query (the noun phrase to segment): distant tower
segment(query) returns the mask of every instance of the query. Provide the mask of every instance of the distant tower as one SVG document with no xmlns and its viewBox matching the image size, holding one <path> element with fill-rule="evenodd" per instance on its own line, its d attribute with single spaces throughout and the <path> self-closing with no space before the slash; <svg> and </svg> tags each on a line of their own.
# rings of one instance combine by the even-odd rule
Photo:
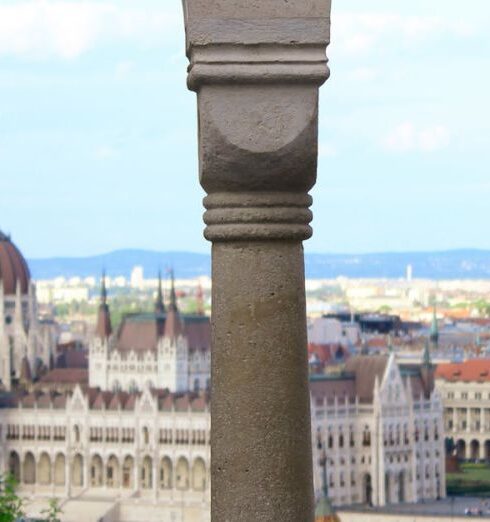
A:
<svg viewBox="0 0 490 522">
<path fill-rule="evenodd" d="M 408 264 L 406 268 L 406 280 L 408 283 L 412 282 L 413 276 L 413 268 L 411 264 Z"/>
<path fill-rule="evenodd" d="M 130 279 L 130 283 L 131 287 L 137 289 L 141 289 L 143 288 L 144 280 L 144 271 L 142 266 L 135 266 L 132 270 Z"/>
<path fill-rule="evenodd" d="M 434 303 L 433 310 L 433 314 L 429 338 L 434 347 L 438 347 L 439 339 L 439 330 L 437 316 L 437 311 L 435 301 Z"/>
<path fill-rule="evenodd" d="M 157 315 L 161 315 L 165 313 L 165 309 L 163 292 L 162 285 L 161 271 L 159 271 L 158 274 L 158 285 L 157 298 L 155 304 L 155 312 Z"/>
<path fill-rule="evenodd" d="M 102 339 L 107 339 L 111 336 L 112 332 L 112 328 L 109 307 L 107 303 L 107 292 L 105 278 L 105 271 L 103 271 L 101 281 L 101 290 L 100 303 L 98 313 L 97 323 L 96 330 L 96 336 Z"/>
<path fill-rule="evenodd" d="M 89 383 L 91 387 L 99 387 L 102 389 L 108 389 L 108 373 L 107 369 L 109 352 L 109 341 L 112 334 L 112 327 L 109 307 L 107 303 L 107 291 L 105 281 L 105 273 L 103 271 L 101 281 L 101 292 L 95 334 L 94 338 L 89 347 Z"/>
<path fill-rule="evenodd" d="M 434 388 L 434 379 L 435 367 L 432 363 L 431 353 L 429 340 L 426 340 L 423 353 L 421 369 L 421 374 L 425 397 L 429 398 Z"/>
<path fill-rule="evenodd" d="M 171 276 L 170 301 L 167 308 L 163 338 L 159 345 L 158 362 L 159 386 L 167 388 L 172 392 L 180 392 L 188 390 L 189 352 L 188 343 L 184 329 L 184 325 L 179 313 L 175 288 L 174 274 L 172 269 Z"/>
<path fill-rule="evenodd" d="M 157 298 L 155 304 L 155 315 L 157 332 L 157 336 L 160 340 L 164 333 L 165 317 L 165 309 L 163 291 L 162 286 L 162 282 L 161 273 L 159 270 L 158 277 L 158 285 Z"/>
</svg>

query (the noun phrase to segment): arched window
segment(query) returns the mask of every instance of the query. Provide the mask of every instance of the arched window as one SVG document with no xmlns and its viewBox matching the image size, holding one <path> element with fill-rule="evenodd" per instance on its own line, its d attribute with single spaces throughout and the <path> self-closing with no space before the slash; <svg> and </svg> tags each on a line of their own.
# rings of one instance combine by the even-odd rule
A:
<svg viewBox="0 0 490 522">
<path fill-rule="evenodd" d="M 366 447 L 371 445 L 371 437 L 370 432 L 368 426 L 366 426 L 363 432 L 363 440 L 362 444 Z"/>
</svg>

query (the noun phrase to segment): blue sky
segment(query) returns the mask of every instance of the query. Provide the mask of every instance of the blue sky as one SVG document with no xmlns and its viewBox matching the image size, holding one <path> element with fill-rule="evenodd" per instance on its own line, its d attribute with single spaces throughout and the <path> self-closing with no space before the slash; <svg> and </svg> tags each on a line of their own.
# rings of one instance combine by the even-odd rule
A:
<svg viewBox="0 0 490 522">
<path fill-rule="evenodd" d="M 183 28 L 179 0 L 16 0 L 0 0 L 0 229 L 10 233 L 28 257 L 91 255 L 125 247 L 206 252 L 210 246 L 202 239 L 202 194 L 197 178 L 196 109 L 194 95 L 186 90 Z M 314 237 L 304 245 L 309 252 L 360 252 L 444 249 L 466 247 L 490 248 L 489 220 L 490 80 L 490 1 L 474 0 L 464 4 L 455 0 L 343 0 L 333 1 L 332 43 L 328 51 L 332 75 L 321 92 L 319 177 L 314 191 Z"/>
</svg>

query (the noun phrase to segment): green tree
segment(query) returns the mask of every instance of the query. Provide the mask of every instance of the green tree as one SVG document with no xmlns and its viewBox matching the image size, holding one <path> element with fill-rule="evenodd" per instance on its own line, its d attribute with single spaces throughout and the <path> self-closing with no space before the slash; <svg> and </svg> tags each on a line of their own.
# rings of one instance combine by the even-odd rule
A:
<svg viewBox="0 0 490 522">
<path fill-rule="evenodd" d="M 58 517 L 62 512 L 58 499 L 53 498 L 48 501 L 49 507 L 41 511 L 41 514 L 46 517 L 46 522 L 60 522 L 60 519 Z"/>
<path fill-rule="evenodd" d="M 16 492 L 17 483 L 15 479 L 12 475 L 9 474 L 4 477 L 0 475 L 0 522 L 15 522 L 15 520 L 23 515 L 23 511 L 22 506 L 23 502 Z"/>
</svg>

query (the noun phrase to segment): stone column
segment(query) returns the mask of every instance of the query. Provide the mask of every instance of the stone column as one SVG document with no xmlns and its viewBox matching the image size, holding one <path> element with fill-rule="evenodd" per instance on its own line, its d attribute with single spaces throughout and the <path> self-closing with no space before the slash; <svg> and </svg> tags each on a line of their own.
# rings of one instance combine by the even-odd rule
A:
<svg viewBox="0 0 490 522">
<path fill-rule="evenodd" d="M 188 56 L 190 60 L 188 86 L 198 94 L 200 181 L 208 196 L 204 199 L 206 228 L 205 237 L 212 242 L 213 277 L 212 362 L 211 516 L 213 521 L 309 522 L 313 520 L 313 490 L 305 310 L 303 241 L 311 236 L 311 197 L 307 194 L 316 181 L 317 155 L 318 88 L 329 77 L 325 50 L 329 40 L 330 0 L 184 0 Z"/>
</svg>

